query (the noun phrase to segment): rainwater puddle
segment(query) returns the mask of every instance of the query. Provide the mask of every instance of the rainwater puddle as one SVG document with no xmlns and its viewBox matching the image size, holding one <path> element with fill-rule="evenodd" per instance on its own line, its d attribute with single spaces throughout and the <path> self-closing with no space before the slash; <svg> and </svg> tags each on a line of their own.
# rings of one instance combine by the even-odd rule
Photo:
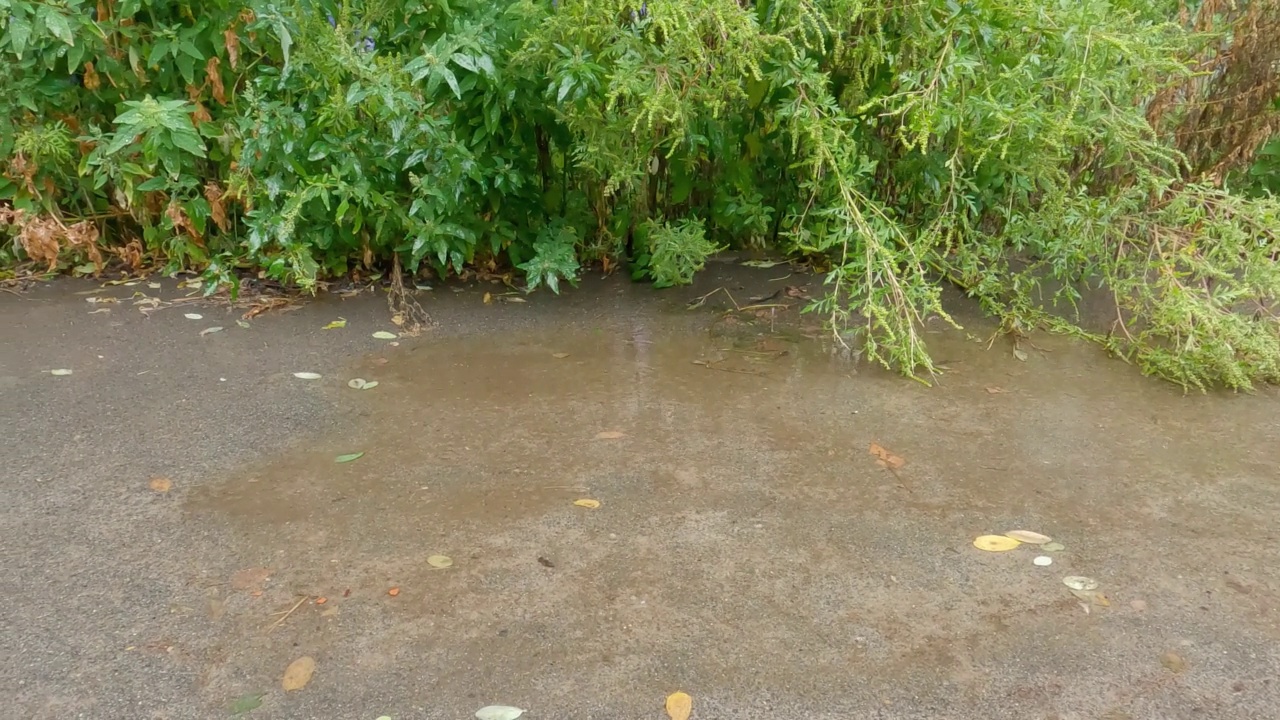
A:
<svg viewBox="0 0 1280 720">
<path fill-rule="evenodd" d="M 1120 596 L 1159 593 L 1168 600 L 1198 603 L 1202 588 L 1191 577 L 1217 582 L 1217 565 L 1254 552 L 1248 536 L 1270 533 L 1279 505 L 1274 479 L 1276 421 L 1267 398 L 1185 397 L 1084 346 L 1052 341 L 1025 364 L 959 334 L 937 334 L 934 353 L 952 370 L 932 389 L 866 367 L 858 368 L 817 341 L 764 331 L 693 333 L 658 324 L 608 330 L 432 339 L 356 362 L 348 375 L 378 381 L 375 391 L 332 390 L 337 401 L 357 408 L 343 432 L 300 440 L 295 450 L 194 490 L 186 508 L 192 518 L 232 528 L 238 556 L 273 568 L 279 602 L 294 593 L 325 597 L 342 629 L 298 629 L 379 668 L 411 644 L 427 656 L 440 682 L 467 682 L 465 668 L 499 661 L 513 686 L 534 688 L 544 663 L 555 662 L 558 677 L 676 662 L 687 676 L 720 672 L 727 663 L 741 678 L 803 690 L 838 666 L 889 682 L 942 667 L 961 683 L 979 682 L 973 668 L 1082 615 L 1056 574 L 1101 575 Z M 973 536 L 1016 528 L 1041 530 L 1066 544 L 1051 571 L 971 549 Z M 869 445 L 875 442 L 906 461 L 896 472 L 878 466 Z M 763 654 L 789 658 L 784 667 L 734 660 Z M 444 570 L 426 562 L 437 553 L 454 561 Z M 340 465 L 333 458 L 354 451 L 364 456 Z"/>
</svg>

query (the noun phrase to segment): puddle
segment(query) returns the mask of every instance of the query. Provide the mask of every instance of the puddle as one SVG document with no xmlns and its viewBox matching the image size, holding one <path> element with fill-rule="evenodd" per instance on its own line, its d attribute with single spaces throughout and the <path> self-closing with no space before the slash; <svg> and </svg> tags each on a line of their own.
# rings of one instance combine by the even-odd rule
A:
<svg viewBox="0 0 1280 720">
<path fill-rule="evenodd" d="M 1079 607 L 1057 584 L 1057 572 L 1106 576 L 1109 587 L 1160 593 L 1176 602 L 1199 602 L 1198 586 L 1176 584 L 1213 544 L 1217 563 L 1229 563 L 1254 551 L 1243 537 L 1271 533 L 1278 493 L 1256 479 L 1271 473 L 1276 420 L 1262 398 L 1184 397 L 1079 344 L 1051 341 L 1025 364 L 958 334 L 937 334 L 934 350 L 952 370 L 932 389 L 854 365 L 816 340 L 754 328 L 696 334 L 645 322 L 624 330 L 510 333 L 430 340 L 356 362 L 348 374 L 380 382 L 374 391 L 333 390 L 335 399 L 359 409 L 343 432 L 300 440 L 295 450 L 193 490 L 185 510 L 194 521 L 227 528 L 244 563 L 272 567 L 277 604 L 299 593 L 329 598 L 326 610 L 309 606 L 285 633 L 353 657 L 368 673 L 396 664 L 410 648 L 429 659 L 433 682 L 466 684 L 479 667 L 500 667 L 510 686 L 536 688 L 548 662 L 566 679 L 609 670 L 625 673 L 660 658 L 692 676 L 733 670 L 741 681 L 806 688 L 835 667 L 856 667 L 862 680 L 890 683 L 939 668 L 968 683 L 1041 622 L 1076 622 Z M 1067 543 L 1050 572 L 971 551 L 973 536 L 1015 527 L 1040 529 Z M 896 473 L 879 468 L 867 448 L 874 441 L 906 460 Z M 735 659 L 763 652 L 790 659 L 784 668 Z M 434 553 L 453 557 L 453 567 L 438 571 L 425 561 Z M 364 451 L 354 463 L 336 464 L 336 455 Z M 579 498 L 598 499 L 598 509 L 576 507 Z"/>
</svg>

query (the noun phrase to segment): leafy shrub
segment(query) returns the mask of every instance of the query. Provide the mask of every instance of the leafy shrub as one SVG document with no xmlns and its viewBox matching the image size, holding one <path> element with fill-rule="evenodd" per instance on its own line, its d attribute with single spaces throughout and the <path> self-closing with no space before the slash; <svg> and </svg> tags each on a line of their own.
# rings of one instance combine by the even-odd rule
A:
<svg viewBox="0 0 1280 720">
<path fill-rule="evenodd" d="M 146 256 L 205 271 L 211 284 L 234 282 L 235 271 L 250 270 L 305 287 L 324 277 L 401 265 L 413 272 L 456 273 L 473 264 L 518 267 L 530 288 L 573 282 L 583 263 L 627 259 L 635 275 L 661 286 L 688 283 L 710 254 L 723 247 L 766 246 L 830 259 L 829 295 L 815 304 L 842 338 L 858 337 L 869 357 L 913 373 L 932 369 L 919 329 L 926 315 L 941 314 L 940 282 L 958 284 L 1013 328 L 1047 327 L 1091 337 L 1151 372 L 1189 386 L 1276 381 L 1280 323 L 1272 313 L 1278 288 L 1276 200 L 1229 195 L 1219 185 L 1246 169 L 1276 121 L 1275 3 L 1204 2 L 1180 25 L 1173 4 L 1095 0 L 1050 4 L 1029 0 L 907 4 L 850 0 L 452 0 L 448 3 L 395 0 L 0 1 L 8 16 L 0 41 L 12 70 L 0 79 L 0 198 L 26 214 L 92 224 L 106 249 L 133 263 Z M 1117 321 L 1110 334 L 1085 332 L 1068 312 L 1085 286 L 1100 286 L 1114 296 Z M 68 263 L 85 251 L 86 232 L 59 247 Z M 1051 282 L 1056 305 L 1040 300 Z M 1266 153 L 1253 172 L 1266 178 Z"/>
</svg>

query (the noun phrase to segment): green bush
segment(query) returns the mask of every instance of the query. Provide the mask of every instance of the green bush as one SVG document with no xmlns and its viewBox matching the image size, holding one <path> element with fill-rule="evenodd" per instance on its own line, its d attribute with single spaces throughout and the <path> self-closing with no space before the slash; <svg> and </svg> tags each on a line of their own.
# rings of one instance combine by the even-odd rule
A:
<svg viewBox="0 0 1280 720">
<path fill-rule="evenodd" d="M 0 199 L 31 213 L 95 223 L 108 247 L 129 261 L 146 256 L 205 271 L 211 285 L 231 283 L 245 269 L 306 287 L 323 277 L 385 269 L 393 259 L 411 271 L 448 275 L 473 264 L 518 267 L 530 288 L 573 282 L 583 263 L 621 258 L 635 276 L 663 286 L 689 282 L 710 253 L 724 247 L 767 247 L 826 260 L 830 293 L 810 309 L 825 314 L 840 338 L 857 337 L 869 357 L 912 373 L 932 370 L 919 329 L 926 315 L 941 314 L 940 283 L 955 282 L 1014 328 L 1049 327 L 1092 337 L 1145 369 L 1190 387 L 1219 382 L 1235 387 L 1280 379 L 1280 331 L 1271 310 L 1279 285 L 1275 199 L 1232 196 L 1191 172 L 1196 163 L 1224 167 L 1217 159 L 1187 158 L 1177 130 L 1200 96 L 1182 89 L 1211 37 L 1165 21 L 1169 8 L 1128 0 L 1057 3 L 1017 0 L 905 4 L 856 0 L 306 0 L 186 2 L 167 0 L 0 0 L 9 17 L 0 44 L 13 69 L 0 79 Z M 1111 334 L 1090 334 L 1040 299 L 1051 282 L 1058 308 L 1071 308 L 1083 286 L 1099 285 L 1115 297 L 1117 322 Z M 23 256 L 23 229 L 15 224 L 9 262 Z M 1251 75 L 1224 73 L 1237 86 Z"/>
</svg>

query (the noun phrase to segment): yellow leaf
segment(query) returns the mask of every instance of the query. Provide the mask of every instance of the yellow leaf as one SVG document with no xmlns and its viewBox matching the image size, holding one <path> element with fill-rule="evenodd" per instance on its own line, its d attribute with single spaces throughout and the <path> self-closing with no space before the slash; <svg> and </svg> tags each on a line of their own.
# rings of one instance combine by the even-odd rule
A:
<svg viewBox="0 0 1280 720">
<path fill-rule="evenodd" d="M 343 318 L 339 318 L 338 320 L 332 321 L 325 325 L 323 329 L 327 330 L 344 328 L 348 322 Z"/>
<path fill-rule="evenodd" d="M 172 481 L 167 478 L 158 477 L 152 479 L 149 483 L 150 489 L 158 493 L 166 493 L 170 491 L 172 487 Z"/>
<path fill-rule="evenodd" d="M 306 686 L 310 680 L 316 668 L 316 663 L 314 659 L 308 656 L 304 656 L 294 661 L 287 667 L 282 680 L 282 686 L 285 691 L 293 691 L 298 690 Z"/>
<path fill-rule="evenodd" d="M 596 439 L 618 439 L 625 437 L 625 433 L 618 431 L 603 431 L 596 434 Z"/>
<path fill-rule="evenodd" d="M 688 720 L 692 712 L 692 700 L 691 696 L 683 692 L 675 692 L 668 696 L 665 703 L 665 708 L 668 715 L 671 720 Z"/>
<path fill-rule="evenodd" d="M 443 569 L 452 566 L 453 562 L 450 557 L 442 555 L 433 555 L 427 558 L 428 564 L 437 569 Z"/>
<path fill-rule="evenodd" d="M 1006 536 L 998 535 L 985 535 L 977 537 L 972 544 L 978 549 L 991 552 L 999 552 L 1011 550 L 1017 548 L 1021 543 L 1017 540 Z"/>
<path fill-rule="evenodd" d="M 483 304 L 491 304 L 492 300 L 492 296 L 491 293 L 486 292 L 483 297 Z"/>
<path fill-rule="evenodd" d="M 592 509 L 599 508 L 601 504 L 598 500 L 586 498 L 574 500 L 573 504 L 576 506 Z"/>
</svg>

